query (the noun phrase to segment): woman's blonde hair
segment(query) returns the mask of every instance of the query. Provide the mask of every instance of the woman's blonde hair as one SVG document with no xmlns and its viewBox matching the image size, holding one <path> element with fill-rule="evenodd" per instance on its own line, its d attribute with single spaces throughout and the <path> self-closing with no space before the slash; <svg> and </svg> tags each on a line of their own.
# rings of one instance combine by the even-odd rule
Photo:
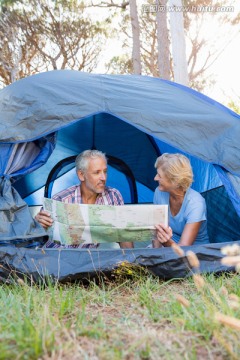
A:
<svg viewBox="0 0 240 360">
<path fill-rule="evenodd" d="M 158 157 L 155 163 L 155 169 L 161 168 L 161 169 L 166 177 L 171 183 L 176 185 L 176 186 L 180 187 L 185 191 L 190 187 L 193 181 L 193 174 L 191 165 L 189 159 L 185 156 L 181 154 L 177 153 L 173 154 L 165 153 Z"/>
</svg>

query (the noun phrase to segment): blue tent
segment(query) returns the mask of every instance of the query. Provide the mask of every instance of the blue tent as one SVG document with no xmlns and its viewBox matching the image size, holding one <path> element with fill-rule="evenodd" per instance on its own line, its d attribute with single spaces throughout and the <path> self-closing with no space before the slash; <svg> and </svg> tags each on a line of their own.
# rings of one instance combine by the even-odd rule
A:
<svg viewBox="0 0 240 360">
<path fill-rule="evenodd" d="M 67 187 L 73 176 L 74 158 L 78 153 L 86 149 L 95 148 L 101 150 L 122 164 L 110 164 L 110 180 L 122 193 L 126 203 L 135 202 L 141 203 L 152 202 L 154 189 L 156 188 L 154 162 L 162 152 L 181 152 L 189 157 L 194 171 L 194 179 L 193 188 L 202 193 L 207 203 L 210 241 L 215 243 L 240 240 L 240 148 L 239 144 L 240 124 L 240 116 L 217 102 L 187 87 L 171 82 L 147 76 L 123 75 L 107 75 L 91 74 L 68 70 L 58 70 L 31 76 L 13 83 L 0 91 L 0 192 L 1 223 L 0 240 L 5 244 L 11 242 L 19 242 L 45 236 L 43 229 L 31 218 L 26 205 L 41 205 L 43 195 L 48 196 L 61 189 Z"/>
</svg>

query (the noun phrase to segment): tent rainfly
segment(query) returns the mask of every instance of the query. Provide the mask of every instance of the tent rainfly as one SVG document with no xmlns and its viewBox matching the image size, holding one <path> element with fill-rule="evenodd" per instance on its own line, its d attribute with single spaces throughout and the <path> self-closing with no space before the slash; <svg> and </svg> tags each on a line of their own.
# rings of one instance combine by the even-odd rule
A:
<svg viewBox="0 0 240 360">
<path fill-rule="evenodd" d="M 184 154 L 190 159 L 194 174 L 193 188 L 202 193 L 206 200 L 208 215 L 208 228 L 211 244 L 207 246 L 192 246 L 204 260 L 202 270 L 206 272 L 223 271 L 224 267 L 220 265 L 221 254 L 220 249 L 226 243 L 240 240 L 240 150 L 239 146 L 240 116 L 217 102 L 187 87 L 168 81 L 146 76 L 126 75 L 107 75 L 91 74 L 69 70 L 57 70 L 31 76 L 13 83 L 0 91 L 0 242 L 0 264 L 4 265 L 8 270 L 1 269 L 1 277 L 4 282 L 13 269 L 18 273 L 32 273 L 36 278 L 49 275 L 62 281 L 75 280 L 101 272 L 111 272 L 120 261 L 127 260 L 147 267 L 159 277 L 166 278 L 185 276 L 191 273 L 184 257 L 180 259 L 169 249 L 147 249 L 143 247 L 124 251 L 119 249 L 77 250 L 55 250 L 51 249 L 41 252 L 35 248 L 42 245 L 46 239 L 46 233 L 31 215 L 30 206 L 42 205 L 42 196 L 47 196 L 68 186 L 74 167 L 73 158 L 84 149 L 98 149 L 118 160 L 118 164 L 110 164 L 110 183 L 112 174 L 114 184 L 122 193 L 126 203 L 151 203 L 156 185 L 153 179 L 155 174 L 154 163 L 157 157 L 164 152 L 179 152 Z M 67 266 L 68 258 L 72 260 L 74 268 Z M 55 267 L 59 266 L 59 256 L 62 261 L 61 271 Z M 123 172 L 121 163 L 127 168 L 129 173 Z M 173 271 L 172 261 L 179 265 Z M 129 179 L 123 181 L 124 176 Z"/>
</svg>

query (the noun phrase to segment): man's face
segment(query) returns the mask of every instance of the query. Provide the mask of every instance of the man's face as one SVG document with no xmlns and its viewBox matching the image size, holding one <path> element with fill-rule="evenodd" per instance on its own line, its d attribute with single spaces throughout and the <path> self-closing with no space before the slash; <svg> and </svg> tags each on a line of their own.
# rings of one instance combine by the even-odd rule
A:
<svg viewBox="0 0 240 360">
<path fill-rule="evenodd" d="M 107 176 L 107 164 L 104 159 L 100 158 L 91 159 L 89 160 L 89 164 L 87 170 L 82 174 L 79 170 L 78 174 L 81 181 L 84 182 L 86 188 L 91 191 L 97 194 L 98 194 L 103 192 L 105 188 Z"/>
</svg>

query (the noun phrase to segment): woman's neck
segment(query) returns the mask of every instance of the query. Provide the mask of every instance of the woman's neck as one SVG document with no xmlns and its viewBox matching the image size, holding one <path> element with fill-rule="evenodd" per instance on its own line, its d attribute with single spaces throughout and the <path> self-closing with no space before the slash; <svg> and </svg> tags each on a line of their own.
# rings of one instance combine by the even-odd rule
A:
<svg viewBox="0 0 240 360">
<path fill-rule="evenodd" d="M 170 193 L 170 198 L 171 198 L 176 201 L 181 201 L 181 199 L 183 199 L 186 193 L 187 192 L 182 190 L 182 189 L 178 189 L 173 191 Z"/>
<path fill-rule="evenodd" d="M 177 191 L 174 191 L 170 193 L 169 202 L 170 210 L 172 215 L 175 216 L 178 214 L 182 206 L 184 200 L 185 192 L 178 189 Z"/>
</svg>

